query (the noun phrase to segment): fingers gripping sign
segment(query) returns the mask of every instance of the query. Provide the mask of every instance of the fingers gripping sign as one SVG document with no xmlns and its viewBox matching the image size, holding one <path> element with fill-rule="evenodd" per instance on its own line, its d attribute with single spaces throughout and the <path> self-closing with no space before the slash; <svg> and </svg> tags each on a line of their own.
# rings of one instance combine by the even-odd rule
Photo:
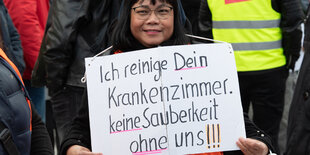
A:
<svg viewBox="0 0 310 155">
<path fill-rule="evenodd" d="M 245 155 L 267 155 L 268 153 L 268 149 L 267 145 L 260 141 L 254 139 L 246 138 L 239 138 L 238 142 L 237 140 L 237 145 Z"/>
<path fill-rule="evenodd" d="M 82 146 L 76 145 L 71 146 L 69 149 L 68 149 L 66 154 L 69 155 L 104 155 L 101 153 L 95 153 L 91 152 L 88 148 Z"/>
</svg>

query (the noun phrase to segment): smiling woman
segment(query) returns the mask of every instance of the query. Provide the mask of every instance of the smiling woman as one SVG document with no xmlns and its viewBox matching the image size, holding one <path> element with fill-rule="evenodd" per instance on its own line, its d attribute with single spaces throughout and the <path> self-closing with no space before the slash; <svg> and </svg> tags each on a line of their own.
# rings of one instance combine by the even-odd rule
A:
<svg viewBox="0 0 310 155">
<path fill-rule="evenodd" d="M 185 35 L 185 31 L 184 27 L 181 23 L 181 18 L 179 10 L 179 6 L 178 1 L 174 0 L 132 0 L 128 1 L 124 1 L 124 7 L 121 13 L 121 15 L 115 28 L 112 37 L 113 51 L 119 50 L 124 52 L 141 49 L 163 45 L 182 45 L 190 43 L 189 39 Z"/>
<path fill-rule="evenodd" d="M 158 45 L 164 41 L 169 39 L 172 35 L 173 31 L 173 23 L 174 19 L 173 12 L 173 7 L 168 4 L 162 3 L 156 3 L 156 5 L 150 5 L 149 2 L 145 1 L 142 3 L 137 3 L 132 7 L 131 16 L 131 24 L 130 22 L 131 31 L 134 37 L 143 45 L 147 47 L 157 46 Z"/>
</svg>

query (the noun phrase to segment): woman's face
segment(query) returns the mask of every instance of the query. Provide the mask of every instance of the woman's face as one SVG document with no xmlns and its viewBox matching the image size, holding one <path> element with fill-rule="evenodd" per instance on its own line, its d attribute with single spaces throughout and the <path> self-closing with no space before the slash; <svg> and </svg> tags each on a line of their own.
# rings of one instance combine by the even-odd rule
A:
<svg viewBox="0 0 310 155">
<path fill-rule="evenodd" d="M 142 4 L 140 0 L 132 6 L 131 12 L 131 16 L 130 27 L 132 35 L 143 45 L 147 47 L 151 47 L 156 46 L 167 40 L 172 36 L 174 28 L 174 16 L 173 9 L 171 5 L 166 3 L 163 3 L 157 0 L 155 5 L 151 4 L 150 0 L 144 0 Z"/>
</svg>

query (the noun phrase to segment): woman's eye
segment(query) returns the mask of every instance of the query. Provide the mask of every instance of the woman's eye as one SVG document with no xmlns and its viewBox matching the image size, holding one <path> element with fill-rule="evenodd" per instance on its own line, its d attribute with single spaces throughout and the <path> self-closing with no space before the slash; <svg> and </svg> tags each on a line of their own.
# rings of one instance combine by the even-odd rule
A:
<svg viewBox="0 0 310 155">
<path fill-rule="evenodd" d="M 143 15 L 145 15 L 149 13 L 149 11 L 147 10 L 137 10 L 137 13 Z"/>
<path fill-rule="evenodd" d="M 157 12 L 164 13 L 166 13 L 170 11 L 167 9 L 161 9 Z"/>
<path fill-rule="evenodd" d="M 169 12 L 169 10 L 167 9 L 161 9 L 157 11 L 159 14 L 168 14 Z"/>
</svg>

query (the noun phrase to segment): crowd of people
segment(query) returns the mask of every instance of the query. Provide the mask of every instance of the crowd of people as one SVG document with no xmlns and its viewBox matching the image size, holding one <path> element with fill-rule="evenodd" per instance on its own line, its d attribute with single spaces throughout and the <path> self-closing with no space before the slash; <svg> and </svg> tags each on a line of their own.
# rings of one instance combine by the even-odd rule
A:
<svg viewBox="0 0 310 155">
<path fill-rule="evenodd" d="M 58 154 L 68 155 L 89 154 L 102 154 L 91 152 L 91 142 L 87 91 L 85 83 L 81 80 L 85 73 L 85 65 L 84 58 L 91 57 L 112 46 L 104 55 L 111 55 L 161 46 L 184 45 L 192 44 L 196 42 L 185 34 L 192 34 L 203 37 L 230 43 L 234 49 L 246 134 L 246 138 L 240 138 L 236 143 L 240 150 L 222 152 L 204 153 L 200 155 L 232 155 L 236 154 L 255 155 L 264 155 L 273 153 L 290 155 L 301 154 L 310 154 L 310 85 L 307 79 L 310 75 L 309 57 L 310 43 L 309 17 L 310 13 L 308 0 L 165 0 L 86 0 L 82 1 L 70 0 L 0 0 L 0 78 L 1 99 L 0 106 L 0 154 L 55 154 L 54 143 Z M 294 95 L 289 110 L 286 143 L 284 149 L 278 140 L 283 112 L 288 113 L 285 109 L 285 96 L 286 84 L 289 74 L 294 73 L 295 65 L 302 49 L 304 53 L 303 62 L 299 72 L 296 87 L 290 91 Z M 52 114 L 45 112 L 47 97 L 51 107 Z M 302 46 L 302 24 L 304 24 L 304 42 Z M 50 125 L 55 122 L 55 135 Z M 48 89 L 48 95 L 44 92 Z"/>
</svg>

